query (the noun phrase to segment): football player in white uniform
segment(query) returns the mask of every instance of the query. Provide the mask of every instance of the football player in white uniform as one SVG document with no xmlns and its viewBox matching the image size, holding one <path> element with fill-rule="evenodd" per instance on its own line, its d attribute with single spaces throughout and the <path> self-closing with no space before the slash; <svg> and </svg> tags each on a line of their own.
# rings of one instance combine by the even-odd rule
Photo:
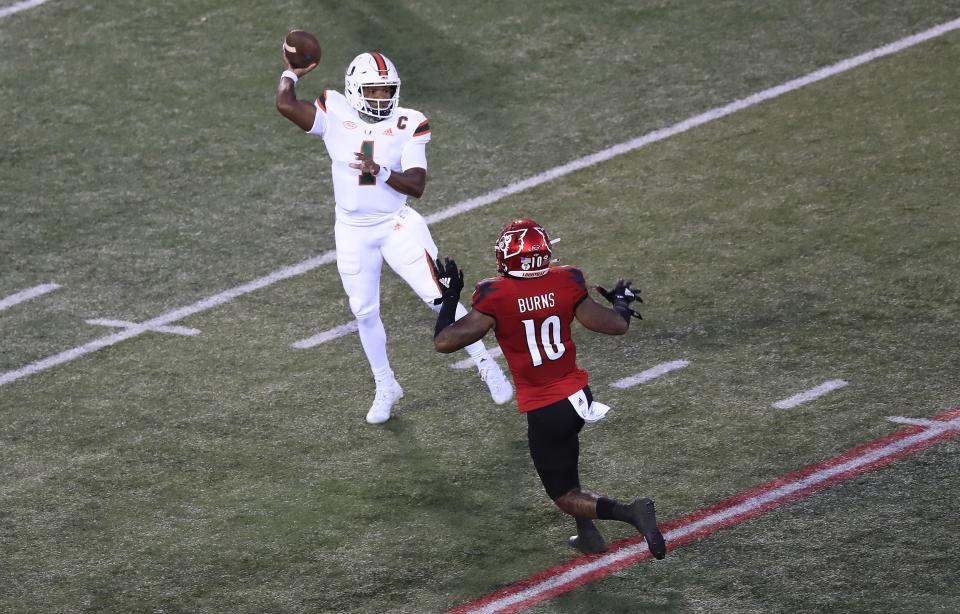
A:
<svg viewBox="0 0 960 614">
<path fill-rule="evenodd" d="M 312 104 L 296 99 L 295 83 L 317 65 L 294 69 L 284 52 L 285 69 L 277 89 L 276 106 L 280 113 L 309 134 L 322 137 L 331 160 L 336 216 L 335 233 L 338 270 L 352 311 L 357 320 L 361 343 L 376 381 L 376 396 L 365 418 L 370 424 L 388 421 L 393 404 L 404 395 L 390 367 L 386 350 L 386 335 L 379 311 L 380 272 L 384 261 L 435 311 L 439 310 L 442 291 L 434 275 L 433 263 L 439 253 L 423 218 L 405 203 L 409 195 L 419 199 L 426 185 L 426 145 L 432 137 L 429 122 L 421 112 L 399 106 L 400 79 L 393 63 L 380 52 L 360 53 L 346 69 L 344 94 L 326 89 Z M 466 347 L 497 405 L 511 400 L 513 388 L 483 344 L 479 341 Z M 457 319 L 468 313 L 461 304 L 457 309 Z"/>
</svg>

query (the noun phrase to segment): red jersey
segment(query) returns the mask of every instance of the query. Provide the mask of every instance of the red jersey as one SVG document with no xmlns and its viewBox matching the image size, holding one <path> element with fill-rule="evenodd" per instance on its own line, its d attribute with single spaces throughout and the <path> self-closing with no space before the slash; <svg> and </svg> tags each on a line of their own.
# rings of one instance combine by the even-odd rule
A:
<svg viewBox="0 0 960 614">
<path fill-rule="evenodd" d="M 588 385 L 588 374 L 576 365 L 576 347 L 571 337 L 570 330 L 576 308 L 588 295 L 582 271 L 572 266 L 558 266 L 549 268 L 546 275 L 534 278 L 515 278 L 504 276 L 483 280 L 476 287 L 472 299 L 473 309 L 496 319 L 495 334 L 506 359 L 516 385 L 518 409 L 522 412 L 527 412 L 562 400 Z"/>
</svg>

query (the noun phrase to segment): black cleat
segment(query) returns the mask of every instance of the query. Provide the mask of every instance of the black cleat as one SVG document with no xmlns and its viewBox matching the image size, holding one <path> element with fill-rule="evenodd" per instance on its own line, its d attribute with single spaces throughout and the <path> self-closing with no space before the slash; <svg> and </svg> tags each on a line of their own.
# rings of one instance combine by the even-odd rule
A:
<svg viewBox="0 0 960 614">
<path fill-rule="evenodd" d="M 665 540 L 656 523 L 654 503 L 650 498 L 636 499 L 629 507 L 633 518 L 632 524 L 643 534 L 650 552 L 656 559 L 661 560 L 665 557 L 667 549 Z"/>
<path fill-rule="evenodd" d="M 607 545 L 601 533 L 594 527 L 590 530 L 586 530 L 568 538 L 568 545 L 584 554 L 595 554 L 607 551 Z"/>
</svg>

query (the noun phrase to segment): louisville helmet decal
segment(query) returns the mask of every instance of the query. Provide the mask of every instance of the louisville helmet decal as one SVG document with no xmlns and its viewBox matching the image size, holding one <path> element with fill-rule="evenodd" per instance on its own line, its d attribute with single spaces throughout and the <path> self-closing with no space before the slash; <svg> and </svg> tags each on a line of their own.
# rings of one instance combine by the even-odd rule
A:
<svg viewBox="0 0 960 614">
<path fill-rule="evenodd" d="M 512 222 L 505 227 L 495 245 L 498 273 L 521 278 L 538 277 L 546 274 L 551 260 L 552 251 L 549 238 L 545 230 L 533 220 L 527 219 L 520 219 Z"/>
</svg>

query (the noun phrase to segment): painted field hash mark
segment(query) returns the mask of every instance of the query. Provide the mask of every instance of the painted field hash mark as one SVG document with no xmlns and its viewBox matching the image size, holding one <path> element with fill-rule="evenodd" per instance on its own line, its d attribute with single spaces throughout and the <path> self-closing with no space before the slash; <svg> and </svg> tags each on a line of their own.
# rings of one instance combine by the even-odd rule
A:
<svg viewBox="0 0 960 614">
<path fill-rule="evenodd" d="M 295 349 L 308 349 L 344 336 L 358 330 L 358 325 L 355 319 L 350 322 L 322 332 L 318 334 L 292 343 L 291 347 Z"/>
<path fill-rule="evenodd" d="M 36 298 L 60 288 L 61 286 L 55 283 L 48 283 L 35 286 L 18 292 L 8 296 L 0 300 L 0 311 L 3 311 L 23 302 Z"/>
<path fill-rule="evenodd" d="M 187 336 L 195 336 L 200 334 L 199 329 L 179 326 L 157 326 L 148 330 L 154 332 Z M 103 319 L 90 319 L 85 322 L 92 325 L 126 329 L 137 326 L 135 322 L 123 320 Z"/>
<path fill-rule="evenodd" d="M 3 8 L 0 8 L 0 18 L 3 18 L 18 12 L 34 8 L 47 2 L 49 0 L 25 0 Z"/>
<path fill-rule="evenodd" d="M 661 526 L 670 551 L 692 542 L 823 489 L 831 485 L 884 466 L 898 459 L 914 454 L 939 442 L 958 437 L 960 430 L 939 426 L 954 424 L 960 416 L 960 406 L 943 413 L 930 420 L 931 425 L 913 425 L 825 461 L 794 472 L 736 495 L 707 508 Z M 606 576 L 614 572 L 651 557 L 643 539 L 636 537 L 615 542 L 606 553 L 581 557 L 544 571 L 471 603 L 450 610 L 449 614 L 483 613 L 487 614 L 516 612 Z"/>
<path fill-rule="evenodd" d="M 890 55 L 960 28 L 960 17 L 905 38 L 814 71 L 803 76 L 689 118 L 670 126 L 574 160 L 536 175 L 451 206 L 426 217 L 427 224 L 433 224 L 535 187 L 561 177 L 680 134 L 700 126 L 852 69 L 882 57 Z M 163 326 L 223 304 L 239 297 L 277 282 L 309 271 L 335 261 L 335 252 L 330 251 L 323 254 L 284 268 L 242 285 L 156 317 L 145 323 L 64 351 L 17 369 L 0 374 L 0 385 L 4 385 L 137 336 L 158 325 Z"/>
<path fill-rule="evenodd" d="M 790 409 L 804 403 L 820 397 L 833 391 L 847 386 L 849 382 L 837 379 L 825 382 L 813 388 L 801 392 L 773 403 L 772 406 L 778 409 Z"/>
<path fill-rule="evenodd" d="M 624 389 L 652 380 L 672 371 L 688 366 L 690 362 L 686 360 L 678 360 L 659 364 L 651 368 L 636 374 L 612 383 L 611 386 L 617 388 Z"/>
</svg>

